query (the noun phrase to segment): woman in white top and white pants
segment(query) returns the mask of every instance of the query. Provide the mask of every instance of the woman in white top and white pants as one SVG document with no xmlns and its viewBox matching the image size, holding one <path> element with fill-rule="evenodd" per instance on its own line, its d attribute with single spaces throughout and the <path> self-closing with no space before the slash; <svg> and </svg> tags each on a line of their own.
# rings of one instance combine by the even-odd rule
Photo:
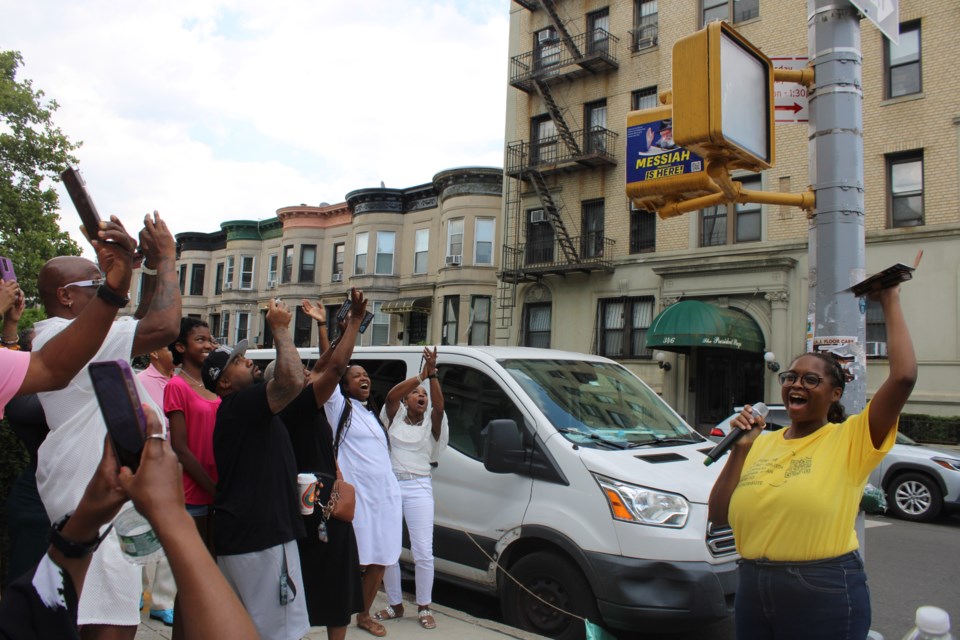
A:
<svg viewBox="0 0 960 640">
<path fill-rule="evenodd" d="M 435 629 L 436 623 L 430 608 L 434 575 L 433 538 L 434 503 L 431 479 L 431 462 L 435 462 L 448 443 L 449 433 L 442 392 L 437 375 L 437 349 L 424 348 L 424 364 L 421 373 L 396 385 L 389 393 L 381 413 L 381 419 L 388 427 L 391 446 L 391 464 L 401 489 L 403 517 L 407 524 L 415 566 L 416 597 L 419 623 L 425 629 Z M 378 613 L 376 617 L 380 621 L 401 617 L 403 612 L 399 563 L 386 568 L 384 582 L 389 606 Z M 422 384 L 428 380 L 430 388 L 429 398 Z"/>
</svg>

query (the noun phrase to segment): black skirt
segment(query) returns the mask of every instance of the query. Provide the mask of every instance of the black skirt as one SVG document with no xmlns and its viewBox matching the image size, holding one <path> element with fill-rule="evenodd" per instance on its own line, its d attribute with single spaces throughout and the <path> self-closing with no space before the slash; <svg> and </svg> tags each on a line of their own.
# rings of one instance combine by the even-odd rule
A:
<svg viewBox="0 0 960 640">
<path fill-rule="evenodd" d="M 327 542 L 320 542 L 317 530 L 321 521 L 319 507 L 311 516 L 303 516 L 308 535 L 298 542 L 306 601 L 311 626 L 341 627 L 350 625 L 352 615 L 363 610 L 362 586 L 357 545 L 352 523 L 344 522 L 331 517 L 327 522 Z"/>
</svg>

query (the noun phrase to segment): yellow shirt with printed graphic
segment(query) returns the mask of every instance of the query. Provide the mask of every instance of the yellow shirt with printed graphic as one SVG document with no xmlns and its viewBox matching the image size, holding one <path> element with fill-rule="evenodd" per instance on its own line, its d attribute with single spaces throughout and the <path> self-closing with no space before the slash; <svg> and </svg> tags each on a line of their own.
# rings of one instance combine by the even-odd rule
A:
<svg viewBox="0 0 960 640">
<path fill-rule="evenodd" d="M 869 403 L 862 413 L 850 417 L 841 424 L 829 423 L 805 438 L 784 439 L 787 430 L 761 435 L 754 443 L 745 460 L 739 483 L 732 496 L 729 507 L 729 519 L 735 535 L 737 551 L 745 558 L 779 561 L 809 561 L 839 556 L 858 548 L 854 525 L 864 487 L 871 471 L 891 448 L 896 438 L 896 425 L 878 449 L 873 446 L 868 425 Z"/>
</svg>

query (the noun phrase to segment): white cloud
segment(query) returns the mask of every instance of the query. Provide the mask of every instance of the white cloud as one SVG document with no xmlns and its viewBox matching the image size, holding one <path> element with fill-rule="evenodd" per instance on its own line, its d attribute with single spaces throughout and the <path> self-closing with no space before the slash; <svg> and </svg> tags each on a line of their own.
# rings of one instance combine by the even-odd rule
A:
<svg viewBox="0 0 960 640">
<path fill-rule="evenodd" d="M 185 0 L 124 3 L 89 0 L 74 2 L 0 0 L 2 48 L 21 50 L 26 63 L 20 74 L 62 105 L 54 119 L 72 140 L 82 140 L 81 168 L 102 213 L 117 213 L 132 228 L 145 212 L 158 208 L 175 231 L 213 231 L 223 220 L 268 218 L 280 207 L 300 203 L 338 202 L 351 190 L 380 184 L 401 188 L 429 181 L 437 171 L 464 165 L 500 166 L 502 162 L 509 0 L 315 2 L 280 0 L 268 4 L 251 0 Z M 64 197 L 64 227 L 75 230 L 75 213 Z"/>
</svg>

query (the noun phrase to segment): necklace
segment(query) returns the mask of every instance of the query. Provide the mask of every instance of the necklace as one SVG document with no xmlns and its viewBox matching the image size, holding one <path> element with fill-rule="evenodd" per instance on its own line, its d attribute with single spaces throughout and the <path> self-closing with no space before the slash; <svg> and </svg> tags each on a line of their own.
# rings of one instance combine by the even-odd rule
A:
<svg viewBox="0 0 960 640">
<path fill-rule="evenodd" d="M 198 381 L 183 369 L 181 367 L 180 373 L 183 377 L 187 378 L 194 386 L 201 387 L 205 386 L 199 381 Z"/>
</svg>

